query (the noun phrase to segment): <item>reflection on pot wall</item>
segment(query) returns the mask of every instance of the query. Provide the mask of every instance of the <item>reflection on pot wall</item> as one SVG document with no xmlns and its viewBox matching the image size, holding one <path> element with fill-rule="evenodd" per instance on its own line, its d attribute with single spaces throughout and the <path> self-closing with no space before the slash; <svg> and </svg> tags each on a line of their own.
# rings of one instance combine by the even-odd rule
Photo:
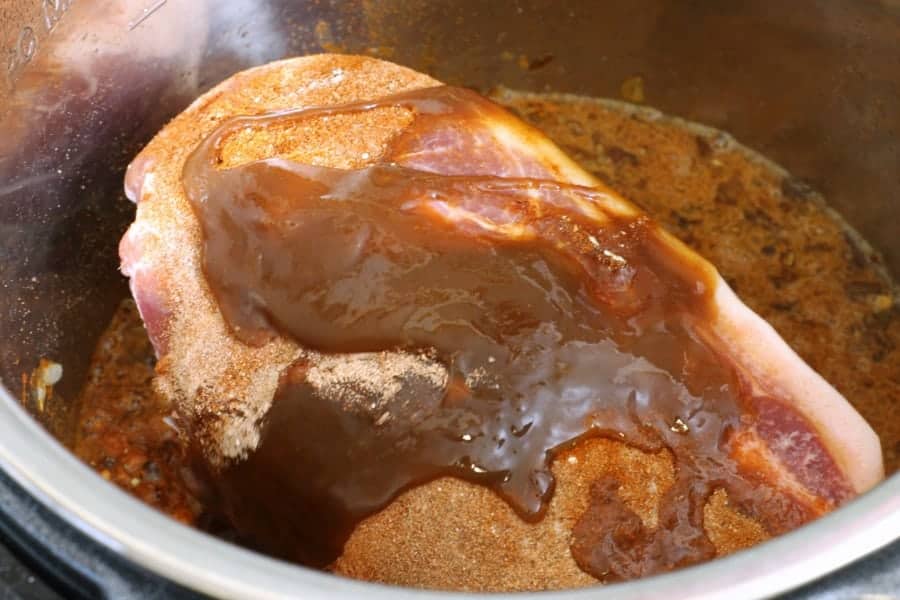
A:
<svg viewBox="0 0 900 600">
<path fill-rule="evenodd" d="M 157 127 L 198 93 L 197 72 L 208 29 L 204 4 L 186 2 L 177 7 L 184 18 L 154 21 L 144 11 L 144 2 L 129 0 L 110 7 L 103 3 L 67 3 L 63 0 L 22 3 L 15 26 L 3 23 L 8 58 L 0 134 L 0 278 L 4 283 L 0 317 L 2 379 L 16 393 L 20 374 L 33 368 L 38 357 L 48 356 L 66 364 L 68 375 L 82 372 L 90 355 L 91 334 L 98 330 L 125 289 L 117 274 L 116 239 L 131 209 L 122 200 L 120 177 L 128 159 Z M 69 403 L 55 402 L 40 414 L 56 434 L 66 436 Z M 64 377 L 59 398 L 72 397 L 79 378 Z"/>
</svg>

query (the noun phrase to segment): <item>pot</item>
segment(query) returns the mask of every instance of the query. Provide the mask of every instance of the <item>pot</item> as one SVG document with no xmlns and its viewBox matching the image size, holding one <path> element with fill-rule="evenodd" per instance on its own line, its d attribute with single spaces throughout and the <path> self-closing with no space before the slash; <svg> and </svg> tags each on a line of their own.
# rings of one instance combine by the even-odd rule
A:
<svg viewBox="0 0 900 600">
<path fill-rule="evenodd" d="M 122 192 L 123 170 L 133 155 L 162 125 L 206 89 L 238 70 L 287 56 L 325 51 L 371 54 L 410 66 L 449 83 L 484 89 L 500 84 L 511 88 L 617 97 L 624 80 L 641 76 L 648 104 L 669 113 L 726 130 L 821 191 L 833 207 L 883 254 L 885 268 L 900 276 L 900 176 L 900 2 L 893 0 L 706 1 L 630 0 L 585 3 L 574 0 L 403 2 L 253 0 L 119 0 L 115 3 L 0 0 L 0 313 L 0 489 L 6 518 L 0 528 L 39 561 L 68 560 L 66 573 L 87 596 L 124 597 L 153 590 L 166 596 L 195 591 L 222 597 L 438 597 L 433 593 L 393 588 L 347 580 L 270 559 L 175 523 L 108 484 L 64 449 L 73 429 L 74 403 L 96 340 L 128 288 L 117 270 L 116 244 L 133 213 Z M 545 594 L 549 598 L 713 598 L 764 597 L 781 593 L 854 564 L 852 573 L 865 578 L 884 564 L 861 558 L 900 539 L 900 478 L 894 477 L 832 514 L 790 534 L 729 557 L 662 576 L 601 588 Z M 27 412 L 19 401 L 21 378 L 44 356 L 64 365 L 64 375 L 44 404 Z M 900 546 L 894 544 L 881 559 L 897 561 Z"/>
</svg>

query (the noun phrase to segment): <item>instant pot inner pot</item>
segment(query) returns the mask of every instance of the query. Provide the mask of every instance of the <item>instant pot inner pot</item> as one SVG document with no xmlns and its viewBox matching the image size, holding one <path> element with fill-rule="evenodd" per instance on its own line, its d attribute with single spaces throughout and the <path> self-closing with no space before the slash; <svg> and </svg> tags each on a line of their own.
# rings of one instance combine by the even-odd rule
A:
<svg viewBox="0 0 900 600">
<path fill-rule="evenodd" d="M 522 90 L 563 92 L 621 99 L 628 81 L 642 81 L 644 102 L 660 110 L 721 129 L 780 164 L 817 191 L 882 254 L 887 271 L 900 276 L 900 239 L 897 216 L 900 200 L 900 6 L 896 1 L 698 2 L 631 0 L 618 2 L 540 1 L 381 2 L 205 1 L 121 1 L 112 8 L 67 0 L 7 1 L 0 9 L 0 51 L 3 57 L 0 90 L 0 379 L 13 397 L 19 397 L 23 378 L 45 357 L 64 365 L 64 375 L 47 402 L 26 401 L 28 410 L 65 443 L 73 431 L 74 404 L 97 338 L 128 289 L 118 270 L 117 243 L 134 212 L 121 191 L 126 164 L 151 136 L 201 92 L 236 71 L 284 57 L 325 51 L 368 54 L 410 66 L 446 82 L 487 91 L 499 85 Z"/>
</svg>

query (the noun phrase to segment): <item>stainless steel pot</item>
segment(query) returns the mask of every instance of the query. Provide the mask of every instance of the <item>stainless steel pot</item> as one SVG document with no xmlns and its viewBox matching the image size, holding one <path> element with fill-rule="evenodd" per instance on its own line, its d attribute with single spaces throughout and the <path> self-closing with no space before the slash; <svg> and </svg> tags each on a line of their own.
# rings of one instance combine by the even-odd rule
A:
<svg viewBox="0 0 900 600">
<path fill-rule="evenodd" d="M 341 579 L 256 555 L 170 521 L 100 479 L 62 447 L 71 429 L 71 400 L 81 384 L 94 341 L 127 289 L 117 272 L 116 243 L 132 213 L 121 192 L 123 167 L 151 134 L 204 89 L 240 69 L 285 56 L 325 50 L 374 54 L 428 72 L 447 82 L 485 88 L 496 85 L 617 97 L 622 81 L 637 74 L 644 78 L 647 102 L 665 111 L 725 129 L 820 189 L 839 212 L 882 252 L 888 269 L 900 276 L 900 4 L 897 0 L 692 1 L 632 0 L 587 2 L 548 0 L 434 2 L 430 1 L 146 0 L 95 2 L 88 0 L 0 0 L 0 380 L 0 464 L 6 474 L 58 515 L 122 557 L 195 590 L 225 597 L 433 597 L 429 593 L 394 589 Z M 553 598 L 650 597 L 734 598 L 768 596 L 814 580 L 900 538 L 900 478 L 896 477 L 825 519 L 738 555 L 671 574 L 600 589 L 549 594 Z M 21 378 L 42 357 L 50 357 L 66 366 L 53 401 L 29 415 L 17 402 Z"/>
</svg>

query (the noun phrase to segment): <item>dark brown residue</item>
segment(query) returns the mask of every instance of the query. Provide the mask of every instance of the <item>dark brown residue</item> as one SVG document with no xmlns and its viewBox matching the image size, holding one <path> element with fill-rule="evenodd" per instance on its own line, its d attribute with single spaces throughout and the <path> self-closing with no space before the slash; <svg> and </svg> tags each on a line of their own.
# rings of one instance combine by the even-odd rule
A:
<svg viewBox="0 0 900 600">
<path fill-rule="evenodd" d="M 192 485 L 194 478 L 187 464 L 183 446 L 170 418 L 172 410 L 168 402 L 155 391 L 152 384 L 155 361 L 153 352 L 134 302 L 126 299 L 120 306 L 94 352 L 87 382 L 79 398 L 80 416 L 73 449 L 74 453 L 103 476 L 143 501 L 182 522 L 195 524 L 202 513 L 201 504 L 195 499 L 198 489 Z"/>
</svg>

